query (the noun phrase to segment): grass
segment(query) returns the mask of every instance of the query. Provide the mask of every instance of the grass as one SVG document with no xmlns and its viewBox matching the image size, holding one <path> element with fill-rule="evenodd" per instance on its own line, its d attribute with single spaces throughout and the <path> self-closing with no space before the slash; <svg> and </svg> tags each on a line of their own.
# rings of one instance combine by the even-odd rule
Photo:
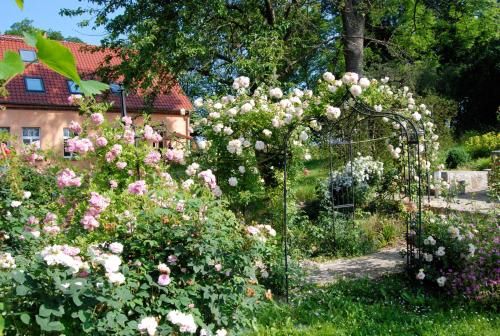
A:
<svg viewBox="0 0 500 336">
<path fill-rule="evenodd" d="M 477 304 L 465 303 L 448 298 L 441 293 L 429 293 L 420 288 L 416 290 L 409 285 L 400 274 L 376 280 L 364 279 L 340 282 L 323 288 L 304 288 L 299 294 L 295 294 L 290 305 L 277 303 L 261 312 L 257 317 L 257 322 L 252 331 L 245 334 L 246 336 L 261 335 L 273 336 L 284 335 L 318 335 L 396 335 L 400 336 L 413 335 L 469 335 L 480 336 L 498 335 L 500 328 L 500 315 L 495 312 L 495 307 L 482 307 Z"/>
<path fill-rule="evenodd" d="M 303 175 L 297 179 L 296 186 L 296 190 L 295 195 L 298 201 L 306 202 L 314 200 L 316 197 L 316 192 L 315 188 L 319 181 L 325 180 L 328 176 L 328 161 L 325 159 L 315 159 L 310 161 L 306 162 L 305 166 L 309 171 L 308 175 Z"/>
<path fill-rule="evenodd" d="M 483 157 L 481 158 L 473 159 L 465 164 L 464 166 L 459 167 L 460 169 L 469 170 L 477 170 L 479 171 L 492 168 L 492 162 L 491 157 Z"/>
</svg>

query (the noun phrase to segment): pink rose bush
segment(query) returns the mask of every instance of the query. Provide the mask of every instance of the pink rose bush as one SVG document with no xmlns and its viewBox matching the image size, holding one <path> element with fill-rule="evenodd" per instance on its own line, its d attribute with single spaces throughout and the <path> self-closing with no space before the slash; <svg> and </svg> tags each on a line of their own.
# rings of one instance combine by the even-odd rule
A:
<svg viewBox="0 0 500 336">
<path fill-rule="evenodd" d="M 160 148 L 154 145 L 163 139 L 153 125 L 134 124 L 132 119 L 106 121 L 105 104 L 89 103 L 85 97 L 78 102 L 88 119 L 73 127 L 78 135 L 68 141 L 68 146 L 83 164 L 73 166 L 65 160 L 60 167 L 50 167 L 44 170 L 29 166 L 30 175 L 18 175 L 24 181 L 41 181 L 29 189 L 29 196 L 15 188 L 17 181 L 8 174 L 0 176 L 2 186 L 9 186 L 9 199 L 20 203 L 13 206 L 0 207 L 0 237 L 4 237 L 0 249 L 0 286 L 3 300 L 13 312 L 6 317 L 6 334 L 41 334 L 55 331 L 70 335 L 99 334 L 214 334 L 227 330 L 237 331 L 249 323 L 247 309 L 261 306 L 266 300 L 266 288 L 261 281 L 266 281 L 257 262 L 272 253 L 274 242 L 269 230 L 261 227 L 267 241 L 256 239 L 245 232 L 243 223 L 219 198 L 223 193 L 211 168 L 200 163 L 183 166 L 188 154 L 181 148 Z M 45 307 L 60 307 L 50 317 L 50 323 L 44 311 Z M 21 314 L 30 315 L 30 324 L 22 323 Z"/>
</svg>

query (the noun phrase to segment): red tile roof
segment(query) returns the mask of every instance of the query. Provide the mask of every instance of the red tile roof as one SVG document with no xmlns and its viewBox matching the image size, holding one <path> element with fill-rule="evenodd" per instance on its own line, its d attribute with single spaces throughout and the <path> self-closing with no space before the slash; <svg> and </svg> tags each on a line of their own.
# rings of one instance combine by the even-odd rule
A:
<svg viewBox="0 0 500 336">
<path fill-rule="evenodd" d="M 67 79 L 49 69 L 44 64 L 34 63 L 25 68 L 24 76 L 39 77 L 43 78 L 45 88 L 45 92 L 27 92 L 25 86 L 23 76 L 19 75 L 8 83 L 7 88 L 9 92 L 9 96 L 5 98 L 0 98 L 0 104 L 11 105 L 23 105 L 50 108 L 48 107 L 58 107 L 60 108 L 71 107 L 67 100 L 70 93 L 68 89 Z M 69 48 L 75 57 L 78 70 L 80 74 L 94 73 L 95 71 L 104 60 L 106 52 L 91 52 L 87 50 L 88 45 L 80 43 L 68 42 L 62 42 L 62 44 Z M 155 111 L 174 113 L 178 113 L 181 109 L 192 110 L 192 106 L 188 98 L 182 91 L 179 85 L 176 85 L 171 89 L 171 93 L 167 95 L 159 95 L 154 102 Z M 2 59 L 5 51 L 34 50 L 36 50 L 25 43 L 21 37 L 9 35 L 0 35 L 0 59 Z M 126 99 L 127 109 L 134 110 L 138 110 L 144 107 L 143 101 L 138 94 L 129 94 Z M 114 103 L 115 108 L 119 108 L 120 104 L 119 95 L 110 93 L 106 100 Z M 115 64 L 119 61 L 116 59 Z"/>
</svg>

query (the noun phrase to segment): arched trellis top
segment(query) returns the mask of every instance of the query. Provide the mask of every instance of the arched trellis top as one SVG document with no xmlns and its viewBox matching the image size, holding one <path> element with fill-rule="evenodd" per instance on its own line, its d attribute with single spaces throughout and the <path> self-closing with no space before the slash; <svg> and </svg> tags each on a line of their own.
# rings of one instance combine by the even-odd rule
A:
<svg viewBox="0 0 500 336">
<path fill-rule="evenodd" d="M 406 184 L 404 195 L 408 202 L 416 205 L 416 209 L 412 206 L 407 214 L 406 235 L 407 248 L 406 253 L 406 260 L 408 269 L 421 260 L 421 240 L 422 220 L 421 214 L 422 206 L 422 198 L 420 144 L 420 138 L 425 136 L 425 126 L 422 122 L 419 126 L 410 118 L 395 110 L 377 111 L 360 99 L 347 92 L 342 98 L 340 104 L 346 106 L 343 113 L 338 119 L 330 120 L 325 117 L 321 118 L 311 117 L 304 118 L 298 123 L 289 126 L 285 136 L 281 153 L 282 155 L 284 173 L 283 192 L 283 237 L 286 299 L 289 300 L 289 285 L 288 270 L 289 248 L 287 221 L 287 166 L 289 143 L 292 134 L 297 127 L 308 125 L 312 119 L 318 120 L 329 135 L 342 124 L 350 123 L 350 128 L 344 143 L 350 145 L 352 154 L 353 131 L 363 120 L 385 118 L 399 125 L 402 137 L 406 146 L 405 164 L 403 173 Z M 331 138 L 327 141 L 331 146 Z M 416 188 L 411 187 L 416 182 Z"/>
</svg>

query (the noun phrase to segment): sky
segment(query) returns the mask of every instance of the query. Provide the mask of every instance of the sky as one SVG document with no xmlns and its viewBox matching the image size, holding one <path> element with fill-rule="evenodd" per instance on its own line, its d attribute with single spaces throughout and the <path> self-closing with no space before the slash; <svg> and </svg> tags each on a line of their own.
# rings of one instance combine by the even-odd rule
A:
<svg viewBox="0 0 500 336">
<path fill-rule="evenodd" d="M 85 42 L 91 44 L 98 45 L 103 34 L 104 30 L 92 30 L 91 27 L 81 28 L 76 24 L 81 20 L 78 18 L 60 17 L 59 12 L 60 8 L 70 8 L 85 7 L 89 5 L 84 1 L 82 2 L 75 0 L 25 0 L 23 12 L 15 5 L 15 0 L 0 0 L 0 32 L 2 33 L 10 27 L 14 23 L 23 20 L 24 18 L 33 19 L 35 27 L 48 30 L 61 31 L 64 36 L 73 36 L 78 37 Z"/>
</svg>

